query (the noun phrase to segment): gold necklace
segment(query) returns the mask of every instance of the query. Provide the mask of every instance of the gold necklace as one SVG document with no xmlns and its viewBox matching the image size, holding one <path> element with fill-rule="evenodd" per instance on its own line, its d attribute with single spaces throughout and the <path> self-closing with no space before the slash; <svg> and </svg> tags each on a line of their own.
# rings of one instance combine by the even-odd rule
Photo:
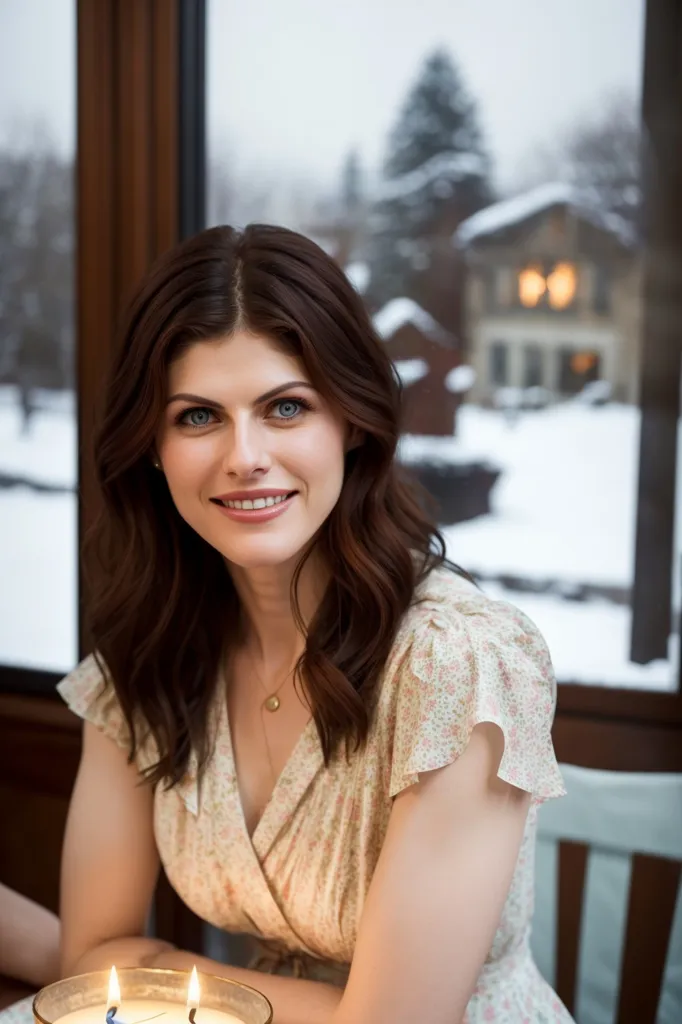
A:
<svg viewBox="0 0 682 1024">
<path fill-rule="evenodd" d="M 281 707 L 281 702 L 278 695 L 280 691 L 286 683 L 292 672 L 291 668 L 282 681 L 274 691 L 269 692 L 256 669 L 253 657 L 249 654 L 254 674 L 258 680 L 259 684 L 266 695 L 265 699 L 262 701 L 261 708 L 271 713 L 275 712 Z"/>
</svg>

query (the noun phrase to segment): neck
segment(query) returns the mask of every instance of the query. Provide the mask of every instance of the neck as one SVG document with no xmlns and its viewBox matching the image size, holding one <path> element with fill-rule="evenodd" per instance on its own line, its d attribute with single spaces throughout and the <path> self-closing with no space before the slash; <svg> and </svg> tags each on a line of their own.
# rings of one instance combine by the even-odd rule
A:
<svg viewBox="0 0 682 1024">
<path fill-rule="evenodd" d="M 245 645 L 261 665 L 265 674 L 276 673 L 293 666 L 304 650 L 305 638 L 294 618 L 291 599 L 291 587 L 298 560 L 282 565 L 246 569 L 231 563 L 228 567 L 240 600 L 246 623 Z M 322 598 L 326 581 L 326 575 L 314 553 L 308 558 L 299 577 L 297 593 L 304 628 L 311 621 Z"/>
</svg>

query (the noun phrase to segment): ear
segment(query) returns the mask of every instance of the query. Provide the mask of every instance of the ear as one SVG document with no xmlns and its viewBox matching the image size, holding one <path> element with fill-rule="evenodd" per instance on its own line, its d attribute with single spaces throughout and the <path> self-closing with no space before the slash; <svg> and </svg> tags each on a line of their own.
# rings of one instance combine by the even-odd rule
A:
<svg viewBox="0 0 682 1024">
<path fill-rule="evenodd" d="M 346 441 L 345 449 L 346 453 L 358 448 L 364 443 L 366 433 L 356 426 L 350 428 Z"/>
</svg>

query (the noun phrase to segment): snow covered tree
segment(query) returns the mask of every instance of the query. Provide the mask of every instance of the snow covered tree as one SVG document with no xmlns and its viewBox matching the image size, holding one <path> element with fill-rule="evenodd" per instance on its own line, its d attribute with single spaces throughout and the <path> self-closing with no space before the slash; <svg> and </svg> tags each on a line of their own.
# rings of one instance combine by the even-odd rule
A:
<svg viewBox="0 0 682 1024">
<path fill-rule="evenodd" d="M 420 303 L 447 329 L 457 333 L 459 317 L 456 281 L 458 256 L 452 245 L 452 235 L 460 221 L 491 202 L 490 164 L 478 122 L 476 107 L 450 55 L 439 48 L 428 57 L 407 96 L 390 136 L 383 172 L 371 220 L 372 239 L 370 253 L 372 267 L 371 300 L 376 306 L 395 297 L 407 296 Z"/>
<path fill-rule="evenodd" d="M 73 221 L 73 166 L 46 146 L 22 151 L 0 151 L 0 380 L 13 381 L 22 391 L 36 387 L 61 388 L 73 385 L 74 356 L 73 349 L 74 228 Z"/>
</svg>

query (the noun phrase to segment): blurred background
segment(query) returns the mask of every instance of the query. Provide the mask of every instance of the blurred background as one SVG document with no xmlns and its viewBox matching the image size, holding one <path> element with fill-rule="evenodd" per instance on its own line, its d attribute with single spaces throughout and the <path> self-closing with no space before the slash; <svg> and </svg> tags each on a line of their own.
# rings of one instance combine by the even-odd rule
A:
<svg viewBox="0 0 682 1024">
<path fill-rule="evenodd" d="M 0 879 L 54 906 L 63 819 L 78 755 L 78 728 L 52 695 L 55 683 L 89 648 L 80 623 L 78 545 L 96 506 L 87 449 L 118 310 L 156 253 L 212 223 L 276 222 L 307 234 L 334 256 L 364 300 L 404 385 L 405 417 L 400 456 L 434 497 L 451 558 L 474 574 L 488 594 L 511 600 L 534 618 L 548 640 L 560 686 L 554 741 L 569 781 L 569 798 L 546 810 L 538 858 L 536 954 L 581 1024 L 606 1021 L 670 1024 L 682 1020 L 682 698 L 680 694 L 680 334 L 682 330 L 682 6 L 674 0 L 400 0 L 347 0 L 342 6 L 294 0 L 0 0 L 0 815 Z M 201 926 L 161 883 L 154 927 L 188 946 L 218 948 L 222 939 Z"/>
</svg>

